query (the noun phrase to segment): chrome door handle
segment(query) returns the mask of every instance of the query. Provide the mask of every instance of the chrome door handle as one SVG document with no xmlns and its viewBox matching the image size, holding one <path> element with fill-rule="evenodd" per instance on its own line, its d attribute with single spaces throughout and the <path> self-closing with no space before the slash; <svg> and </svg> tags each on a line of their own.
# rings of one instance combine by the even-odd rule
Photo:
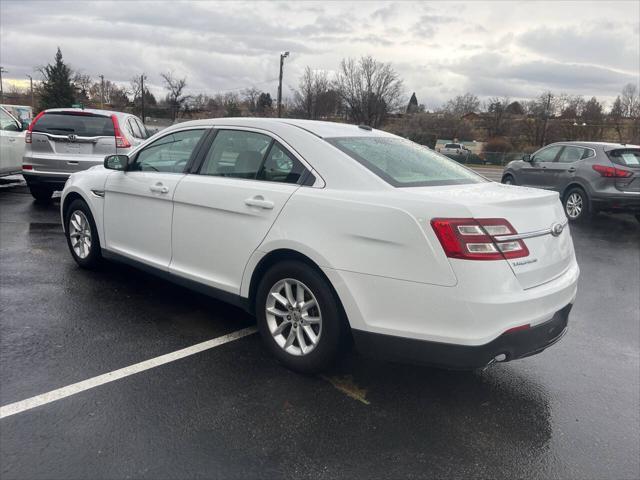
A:
<svg viewBox="0 0 640 480">
<path fill-rule="evenodd" d="M 576 171 L 576 168 L 574 167 L 572 167 L 568 169 L 567 172 L 572 173 Z"/>
<path fill-rule="evenodd" d="M 9 137 L 8 139 L 10 142 L 14 142 L 17 140 L 13 137 Z"/>
<path fill-rule="evenodd" d="M 165 194 L 169 192 L 169 188 L 165 186 L 160 182 L 156 183 L 156 184 L 149 187 L 150 191 L 157 193 Z"/>
<path fill-rule="evenodd" d="M 273 201 L 265 200 L 262 195 L 256 195 L 255 197 L 249 198 L 245 200 L 245 205 L 250 206 L 256 207 L 264 209 L 273 209 L 274 205 Z"/>
</svg>

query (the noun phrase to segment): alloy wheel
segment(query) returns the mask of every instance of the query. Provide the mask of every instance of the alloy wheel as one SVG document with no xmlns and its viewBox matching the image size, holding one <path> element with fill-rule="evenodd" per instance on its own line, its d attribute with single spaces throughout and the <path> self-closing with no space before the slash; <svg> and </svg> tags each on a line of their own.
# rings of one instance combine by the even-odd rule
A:
<svg viewBox="0 0 640 480">
<path fill-rule="evenodd" d="M 567 199 L 565 207 L 566 212 L 570 219 L 574 219 L 578 218 L 581 214 L 583 210 L 583 200 L 582 196 L 577 192 L 572 192 Z"/>
<path fill-rule="evenodd" d="M 68 224 L 70 242 L 74 252 L 78 258 L 83 259 L 87 258 L 91 250 L 92 241 L 91 228 L 88 220 L 85 214 L 80 210 L 76 210 L 69 216 L 69 226 Z"/>
<path fill-rule="evenodd" d="M 266 321 L 270 332 L 277 345 L 289 354 L 296 356 L 307 355 L 315 349 L 320 339 L 322 332 L 322 316 L 318 302 L 312 291 L 303 283 L 294 279 L 288 278 L 277 282 L 270 290 L 266 302 Z"/>
</svg>

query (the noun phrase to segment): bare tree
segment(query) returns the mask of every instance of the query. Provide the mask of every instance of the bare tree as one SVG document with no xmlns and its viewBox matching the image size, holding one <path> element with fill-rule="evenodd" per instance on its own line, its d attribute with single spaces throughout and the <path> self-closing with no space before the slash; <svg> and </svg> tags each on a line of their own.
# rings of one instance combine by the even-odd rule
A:
<svg viewBox="0 0 640 480">
<path fill-rule="evenodd" d="M 493 137 L 506 135 L 507 131 L 507 122 L 509 114 L 506 108 L 510 105 L 510 101 L 509 97 L 491 97 L 486 104 L 486 111 L 490 114 L 489 123 L 487 127 L 489 137 Z"/>
<path fill-rule="evenodd" d="M 473 112 L 478 112 L 480 108 L 480 101 L 476 95 L 467 92 L 463 95 L 459 95 L 448 101 L 441 109 L 444 112 L 456 115 L 462 115 Z"/>
<path fill-rule="evenodd" d="M 258 109 L 258 100 L 262 92 L 258 89 L 254 87 L 249 88 L 245 89 L 241 92 L 242 98 L 251 114 L 255 114 Z"/>
<path fill-rule="evenodd" d="M 379 62 L 367 55 L 358 60 L 350 59 L 342 60 L 335 82 L 335 87 L 346 107 L 349 115 L 355 122 L 377 127 L 382 124 L 390 112 L 398 109 L 402 104 L 403 84 L 397 73 L 389 64 Z"/>
<path fill-rule="evenodd" d="M 621 99 L 620 95 L 618 95 L 615 100 L 610 111 L 608 116 L 610 121 L 614 124 L 614 127 L 618 136 L 618 142 L 623 143 L 622 127 L 624 115 L 624 110 Z"/>
<path fill-rule="evenodd" d="M 330 79 L 325 71 L 313 70 L 307 66 L 304 73 L 299 82 L 298 89 L 294 91 L 293 107 L 292 112 L 294 116 L 311 119 L 325 118 L 330 115 L 338 113 L 340 105 L 340 96 L 332 87 Z"/>
<path fill-rule="evenodd" d="M 167 97 L 167 102 L 171 108 L 172 121 L 175 121 L 178 113 L 186 101 L 188 100 L 189 96 L 183 95 L 183 91 L 186 86 L 186 78 L 178 79 L 173 77 L 173 72 L 160 73 L 165 83 L 165 88 L 168 92 Z"/>
<path fill-rule="evenodd" d="M 621 101 L 624 115 L 627 117 L 634 118 L 640 117 L 640 98 L 638 95 L 638 89 L 636 85 L 629 83 L 623 87 L 621 95 Z"/>
</svg>

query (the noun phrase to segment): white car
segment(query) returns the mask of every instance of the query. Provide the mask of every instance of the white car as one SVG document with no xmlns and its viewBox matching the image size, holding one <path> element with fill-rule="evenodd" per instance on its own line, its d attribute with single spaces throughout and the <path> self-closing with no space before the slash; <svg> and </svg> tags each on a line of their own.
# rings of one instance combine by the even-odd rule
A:
<svg viewBox="0 0 640 480">
<path fill-rule="evenodd" d="M 282 363 L 295 370 L 309 372 L 325 369 L 352 336 L 358 349 L 379 356 L 461 369 L 476 368 L 537 353 L 559 340 L 566 331 L 568 315 L 575 298 L 579 271 L 566 218 L 557 193 L 495 183 L 420 145 L 369 127 L 289 119 L 227 118 L 180 123 L 160 132 L 128 154 L 105 157 L 105 165 L 70 175 L 62 194 L 61 214 L 71 255 L 81 267 L 94 267 L 102 257 L 120 260 L 236 304 L 255 314 L 265 344 Z"/>
<path fill-rule="evenodd" d="M 22 166 L 22 159 L 25 147 L 25 136 L 24 125 L 4 108 L 0 106 L 0 175 L 8 175 L 21 172 Z"/>
</svg>

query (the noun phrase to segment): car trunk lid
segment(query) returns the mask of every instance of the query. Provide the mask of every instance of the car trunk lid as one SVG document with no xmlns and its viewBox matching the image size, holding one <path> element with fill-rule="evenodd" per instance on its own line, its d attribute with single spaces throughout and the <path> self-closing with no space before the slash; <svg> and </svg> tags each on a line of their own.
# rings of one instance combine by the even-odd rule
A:
<svg viewBox="0 0 640 480">
<path fill-rule="evenodd" d="M 474 219 L 506 219 L 513 227 L 518 235 L 526 237 L 522 239 L 529 252 L 529 256 L 502 260 L 507 262 L 523 288 L 528 289 L 548 282 L 559 276 L 569 268 L 574 254 L 566 217 L 557 193 L 543 190 L 504 185 L 492 182 L 478 184 L 431 187 L 406 188 L 407 192 L 430 197 L 440 202 L 444 201 L 461 205 L 466 208 Z M 495 235 L 495 241 L 504 239 Z"/>
</svg>

